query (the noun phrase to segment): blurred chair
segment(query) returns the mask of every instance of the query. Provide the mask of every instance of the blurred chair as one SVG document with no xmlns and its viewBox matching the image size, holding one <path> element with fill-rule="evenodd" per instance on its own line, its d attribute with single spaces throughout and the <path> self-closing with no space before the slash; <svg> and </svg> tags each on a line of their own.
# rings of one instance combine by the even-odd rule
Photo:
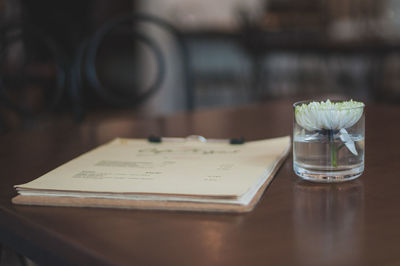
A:
<svg viewBox="0 0 400 266">
<path fill-rule="evenodd" d="M 87 106 L 104 105 L 114 107 L 125 107 L 134 108 L 140 106 L 160 88 L 168 72 L 166 65 L 166 56 L 157 40 L 138 26 L 148 24 L 155 26 L 171 35 L 176 44 L 180 55 L 186 93 L 187 109 L 191 108 L 192 104 L 191 85 L 191 76 L 189 66 L 189 57 L 187 49 L 179 31 L 169 23 L 159 18 L 145 14 L 131 14 L 108 21 L 91 36 L 83 42 L 77 52 L 71 72 L 69 94 L 74 104 L 75 113 L 83 115 Z"/>
<path fill-rule="evenodd" d="M 13 127 L 28 127 L 32 125 L 36 119 L 45 113 L 55 111 L 59 106 L 66 87 L 66 75 L 65 54 L 54 41 L 38 29 L 26 24 L 10 24 L 3 26 L 0 30 L 0 115 L 2 121 L 1 125 L 2 132 Z"/>
</svg>

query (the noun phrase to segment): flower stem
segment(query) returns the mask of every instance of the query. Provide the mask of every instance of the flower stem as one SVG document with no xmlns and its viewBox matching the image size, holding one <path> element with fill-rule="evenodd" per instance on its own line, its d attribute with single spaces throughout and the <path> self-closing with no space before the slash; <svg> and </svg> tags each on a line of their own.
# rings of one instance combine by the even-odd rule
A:
<svg viewBox="0 0 400 266">
<path fill-rule="evenodd" d="M 330 149 L 331 159 L 331 164 L 333 167 L 337 167 L 337 152 L 335 147 L 334 138 L 334 134 L 333 130 L 329 130 L 328 135 Z"/>
</svg>

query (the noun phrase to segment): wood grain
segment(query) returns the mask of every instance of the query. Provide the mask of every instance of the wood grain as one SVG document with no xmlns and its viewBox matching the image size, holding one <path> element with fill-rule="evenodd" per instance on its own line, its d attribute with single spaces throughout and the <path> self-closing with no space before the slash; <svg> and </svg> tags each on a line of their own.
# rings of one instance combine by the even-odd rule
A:
<svg viewBox="0 0 400 266">
<path fill-rule="evenodd" d="M 152 119 L 135 119 L 125 116 L 91 120 L 79 125 L 61 121 L 35 130 L 2 136 L 0 140 L 1 175 L 0 198 L 0 241 L 44 265 L 275 265 L 400 265 L 400 177 L 400 148 L 398 138 L 400 130 L 400 107 L 383 105 L 367 104 L 366 125 L 366 170 L 359 179 L 348 183 L 329 185 L 303 182 L 293 173 L 291 155 L 285 162 L 254 210 L 244 214 L 233 214 L 149 211 L 137 210 L 54 207 L 18 206 L 12 204 L 10 199 L 16 195 L 12 186 L 31 180 L 86 151 L 117 137 L 146 137 L 150 134 L 181 137 L 193 134 L 214 138 L 244 137 L 249 140 L 269 138 L 292 134 L 292 102 L 281 101 L 235 108 L 178 114 L 168 117 Z"/>
</svg>

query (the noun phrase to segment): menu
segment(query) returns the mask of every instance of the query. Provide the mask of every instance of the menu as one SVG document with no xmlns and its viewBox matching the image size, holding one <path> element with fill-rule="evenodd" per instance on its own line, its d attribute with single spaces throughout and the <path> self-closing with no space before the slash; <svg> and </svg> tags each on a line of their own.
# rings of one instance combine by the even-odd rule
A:
<svg viewBox="0 0 400 266">
<path fill-rule="evenodd" d="M 216 142 L 204 142 L 183 139 L 181 141 L 154 143 L 150 142 L 145 139 L 116 139 L 82 155 L 36 179 L 28 183 L 14 186 L 19 195 L 12 201 L 17 204 L 67 206 L 129 208 L 153 209 L 234 211 L 249 210 L 253 208 L 255 204 L 254 198 L 258 194 L 262 193 L 271 180 L 290 150 L 290 136 L 277 138 L 247 142 L 243 144 L 232 144 Z"/>
</svg>

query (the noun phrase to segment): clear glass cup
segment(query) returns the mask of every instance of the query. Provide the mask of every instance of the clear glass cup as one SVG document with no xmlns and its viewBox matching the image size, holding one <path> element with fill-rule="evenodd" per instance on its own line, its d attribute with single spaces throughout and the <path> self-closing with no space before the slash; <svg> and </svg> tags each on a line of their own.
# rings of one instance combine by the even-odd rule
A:
<svg viewBox="0 0 400 266">
<path fill-rule="evenodd" d="M 354 179 L 358 177 L 363 173 L 364 167 L 365 139 L 365 116 L 364 103 L 356 107 L 334 108 L 321 108 L 307 109 L 305 112 L 301 107 L 310 104 L 311 100 L 294 103 L 293 142 L 293 168 L 295 173 L 302 178 L 306 180 L 318 182 L 340 182 Z"/>
</svg>

